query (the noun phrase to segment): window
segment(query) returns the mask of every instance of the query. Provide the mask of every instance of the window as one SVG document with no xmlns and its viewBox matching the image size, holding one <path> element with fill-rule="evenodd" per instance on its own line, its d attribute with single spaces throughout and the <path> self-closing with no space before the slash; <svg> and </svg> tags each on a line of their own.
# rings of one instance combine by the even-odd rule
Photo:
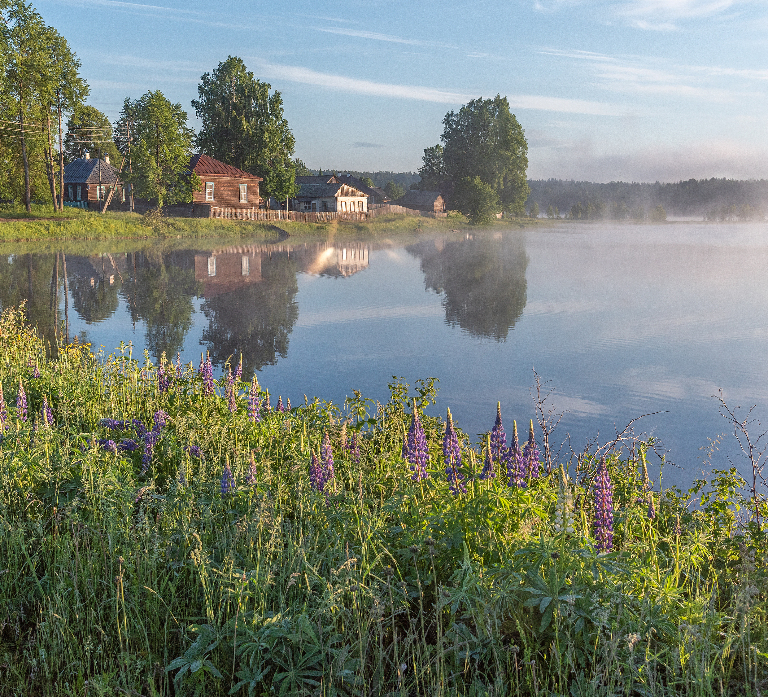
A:
<svg viewBox="0 0 768 697">
<path fill-rule="evenodd" d="M 214 182 L 205 182 L 205 201 L 214 201 Z"/>
<path fill-rule="evenodd" d="M 363 210 L 363 202 L 364 201 L 360 200 L 358 202 L 358 210 L 361 211 Z"/>
<path fill-rule="evenodd" d="M 74 200 L 73 191 L 73 187 L 72 185 L 68 185 L 67 190 L 68 188 L 68 199 L 71 200 L 69 201 Z"/>
<path fill-rule="evenodd" d="M 104 200 L 106 192 L 106 185 L 97 185 L 96 188 L 97 200 L 101 201 Z"/>
<path fill-rule="evenodd" d="M 247 183 L 240 183 L 239 186 L 239 201 L 242 203 L 247 203 L 248 199 L 247 188 Z"/>
<path fill-rule="evenodd" d="M 208 276 L 211 277 L 216 276 L 216 258 L 212 256 L 208 258 Z"/>
<path fill-rule="evenodd" d="M 249 257 L 245 255 L 241 257 L 241 276 L 249 276 L 250 272 L 250 263 Z"/>
<path fill-rule="evenodd" d="M 84 188 L 80 185 L 77 185 L 76 188 L 77 196 L 77 200 L 80 201 L 82 200 L 82 188 Z"/>
<path fill-rule="evenodd" d="M 327 200 L 322 200 L 321 205 L 321 210 L 323 211 L 327 211 L 328 209 L 328 204 Z"/>
</svg>

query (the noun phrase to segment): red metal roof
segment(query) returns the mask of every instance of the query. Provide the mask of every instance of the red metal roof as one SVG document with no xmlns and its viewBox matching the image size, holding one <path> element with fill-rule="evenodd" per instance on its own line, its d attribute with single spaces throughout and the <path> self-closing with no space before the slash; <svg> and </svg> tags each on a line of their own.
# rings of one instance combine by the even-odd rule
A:
<svg viewBox="0 0 768 697">
<path fill-rule="evenodd" d="M 194 171 L 198 176 L 226 176 L 236 178 L 246 178 L 261 181 L 263 178 L 250 174 L 230 165 L 228 165 L 204 154 L 195 154 L 190 161 L 190 169 Z"/>
</svg>

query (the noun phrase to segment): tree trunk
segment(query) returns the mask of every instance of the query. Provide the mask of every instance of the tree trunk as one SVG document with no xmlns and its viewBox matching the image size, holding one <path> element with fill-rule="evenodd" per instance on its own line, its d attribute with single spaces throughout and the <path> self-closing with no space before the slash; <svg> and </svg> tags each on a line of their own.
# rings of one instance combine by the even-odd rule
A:
<svg viewBox="0 0 768 697">
<path fill-rule="evenodd" d="M 56 184 L 54 164 L 52 145 L 50 110 L 48 110 L 47 119 L 47 134 L 48 144 L 46 152 L 46 165 L 51 192 L 54 212 L 58 211 L 58 204 L 56 190 Z"/>
<path fill-rule="evenodd" d="M 59 202 L 59 210 L 63 212 L 64 186 L 64 161 L 63 146 L 62 123 L 62 111 L 60 90 L 57 90 L 57 103 L 58 125 L 59 147 L 59 189 L 60 193 Z"/>
<path fill-rule="evenodd" d="M 22 149 L 22 154 L 24 173 L 25 197 L 25 207 L 27 212 L 31 214 L 31 191 L 29 171 L 29 164 L 27 152 L 23 112 L 23 102 L 20 101 L 19 119 L 20 127 L 20 133 Z"/>
</svg>

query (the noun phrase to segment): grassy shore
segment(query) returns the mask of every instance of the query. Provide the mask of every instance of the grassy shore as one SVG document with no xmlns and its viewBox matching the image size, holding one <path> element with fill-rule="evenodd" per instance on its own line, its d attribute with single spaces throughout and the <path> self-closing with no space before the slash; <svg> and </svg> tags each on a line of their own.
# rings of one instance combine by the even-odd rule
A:
<svg viewBox="0 0 768 697">
<path fill-rule="evenodd" d="M 488 449 L 457 431 L 454 443 L 446 420 L 420 415 L 423 436 L 412 420 L 435 396 L 430 379 L 411 388 L 395 380 L 387 404 L 374 404 L 356 393 L 343 405 L 317 402 L 290 405 L 234 375 L 214 383 L 205 366 L 153 365 L 124 353 L 95 356 L 84 346 L 63 346 L 56 361 L 46 359 L 42 343 L 15 309 L 0 316 L 0 420 L 0 695 L 477 695 L 596 696 L 761 695 L 768 691 L 768 546 L 752 500 L 742 497 L 743 480 L 728 470 L 686 492 L 657 489 L 646 475 L 650 444 L 638 442 L 628 451 L 606 448 L 604 460 L 587 454 L 572 464 L 571 478 L 556 464 L 548 471 L 533 445 L 504 451 L 498 426 Z M 414 477 L 419 459 L 427 454 L 426 478 Z M 495 408 L 489 394 L 489 431 Z"/>
</svg>

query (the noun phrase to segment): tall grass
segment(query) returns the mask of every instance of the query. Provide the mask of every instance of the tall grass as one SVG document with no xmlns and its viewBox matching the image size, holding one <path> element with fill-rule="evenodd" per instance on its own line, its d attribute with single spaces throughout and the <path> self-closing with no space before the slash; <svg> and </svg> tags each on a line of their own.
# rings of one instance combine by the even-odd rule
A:
<svg viewBox="0 0 768 697">
<path fill-rule="evenodd" d="M 94 355 L 83 346 L 62 347 L 55 362 L 47 360 L 41 342 L 18 310 L 6 310 L 0 319 L 0 371 L 5 407 L 0 455 L 0 695 L 542 695 L 759 695 L 768 690 L 766 532 L 738 517 L 738 507 L 751 512 L 736 471 L 717 472 L 711 486 L 700 482 L 689 492 L 655 490 L 646 477 L 647 443 L 605 459 L 613 488 L 613 550 L 598 554 L 593 533 L 595 458 L 582 456 L 569 477 L 561 466 L 512 487 L 501 462 L 493 462 L 495 477 L 479 479 L 485 455 L 458 430 L 466 494 L 451 495 L 443 468 L 444 421 L 421 414 L 430 456 L 427 479 L 416 482 L 402 452 L 414 406 L 420 411 L 435 398 L 432 380 L 420 381 L 414 390 L 395 380 L 387 404 L 372 404 L 357 393 L 342 406 L 316 401 L 278 411 L 275 396 L 234 376 L 213 383 L 205 368 L 136 360 L 125 345 L 111 355 Z M 20 383 L 27 393 L 29 419 L 22 421 L 15 405 Z M 52 407 L 52 424 L 42 415 L 44 397 Z"/>
</svg>

